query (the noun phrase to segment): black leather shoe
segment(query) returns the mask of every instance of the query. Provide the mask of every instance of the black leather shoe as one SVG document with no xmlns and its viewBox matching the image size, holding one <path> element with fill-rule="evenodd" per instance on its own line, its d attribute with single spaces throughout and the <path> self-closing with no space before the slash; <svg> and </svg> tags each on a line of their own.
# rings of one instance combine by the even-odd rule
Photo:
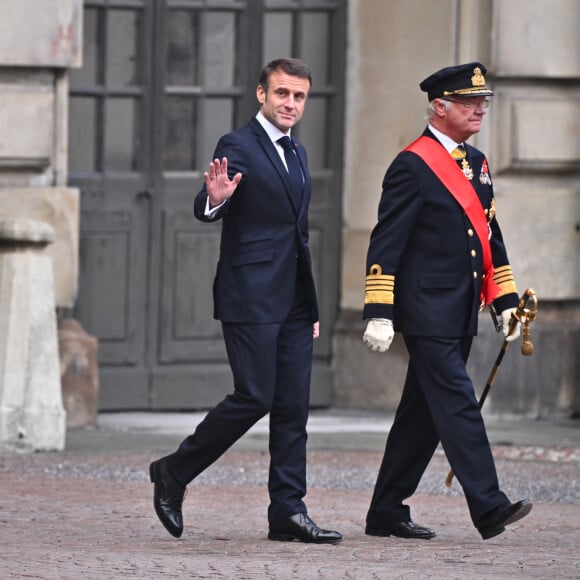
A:
<svg viewBox="0 0 580 580">
<path fill-rule="evenodd" d="M 416 525 L 413 521 L 408 521 L 406 522 L 399 522 L 386 524 L 381 527 L 371 526 L 367 525 L 365 532 L 367 535 L 383 537 L 395 536 L 400 538 L 423 539 L 430 539 L 436 536 L 436 534 L 432 529 Z"/>
<path fill-rule="evenodd" d="M 165 462 L 161 459 L 150 464 L 150 479 L 154 484 L 154 503 L 155 511 L 159 519 L 169 533 L 175 537 L 181 537 L 183 530 L 182 505 L 186 492 L 186 488 L 174 480 L 168 471 Z"/>
<path fill-rule="evenodd" d="M 532 502 L 526 499 L 512 504 L 510 503 L 498 507 L 482 518 L 477 527 L 483 539 L 489 539 L 498 535 L 505 531 L 505 526 L 514 523 L 529 514 L 533 506 Z"/>
<path fill-rule="evenodd" d="M 310 518 L 306 513 L 298 513 L 282 521 L 270 523 L 268 539 L 278 541 L 289 541 L 296 540 L 309 543 L 336 543 L 342 541 L 342 536 L 339 532 L 326 530 L 319 528 Z"/>
</svg>

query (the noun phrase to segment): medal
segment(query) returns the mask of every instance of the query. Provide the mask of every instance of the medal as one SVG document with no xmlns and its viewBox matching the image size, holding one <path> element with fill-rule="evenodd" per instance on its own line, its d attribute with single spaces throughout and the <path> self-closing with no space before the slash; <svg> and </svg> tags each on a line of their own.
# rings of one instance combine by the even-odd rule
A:
<svg viewBox="0 0 580 580">
<path fill-rule="evenodd" d="M 481 184 L 484 185 L 491 185 L 491 179 L 488 167 L 487 162 L 484 158 L 483 162 L 480 175 L 479 178 Z"/>
<path fill-rule="evenodd" d="M 461 167 L 462 171 L 466 177 L 470 182 L 473 178 L 473 171 L 468 162 L 466 158 L 461 161 Z"/>
</svg>

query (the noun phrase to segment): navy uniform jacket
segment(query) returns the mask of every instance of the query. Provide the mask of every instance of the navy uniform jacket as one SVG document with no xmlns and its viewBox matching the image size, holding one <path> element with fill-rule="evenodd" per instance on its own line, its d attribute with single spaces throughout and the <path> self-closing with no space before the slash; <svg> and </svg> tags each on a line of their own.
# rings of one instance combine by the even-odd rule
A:
<svg viewBox="0 0 580 580">
<path fill-rule="evenodd" d="M 311 267 L 311 257 L 308 242 L 308 212 L 311 184 L 304 147 L 296 142 L 296 150 L 305 179 L 303 198 L 298 208 L 292 195 L 288 173 L 274 145 L 258 121 L 254 117 L 246 126 L 223 136 L 218 142 L 213 159 L 227 157 L 229 178 L 240 171 L 243 176 L 233 195 L 217 212 L 212 219 L 204 215 L 207 198 L 206 185 L 196 196 L 194 207 L 195 216 L 202 221 L 222 220 L 220 253 L 214 285 L 214 317 L 225 322 L 242 323 L 276 323 L 286 319 L 292 306 L 297 278 L 301 281 L 306 294 L 313 323 L 318 320 L 318 308 Z"/>
<path fill-rule="evenodd" d="M 404 150 L 395 159 L 386 172 L 378 213 L 378 222 L 371 235 L 367 259 L 364 318 L 385 318 L 393 320 L 395 330 L 407 335 L 453 337 L 476 334 L 483 266 L 481 245 L 473 227 L 459 204 L 419 156 Z M 502 236 L 495 214 L 493 188 L 484 153 L 466 144 L 467 159 L 473 172 L 472 181 L 488 220 L 492 235 L 490 240 L 495 273 L 494 278 L 502 290 L 493 302 L 498 312 L 517 305 L 518 297 Z M 434 135 L 426 128 L 424 135 L 434 139 Z"/>
</svg>

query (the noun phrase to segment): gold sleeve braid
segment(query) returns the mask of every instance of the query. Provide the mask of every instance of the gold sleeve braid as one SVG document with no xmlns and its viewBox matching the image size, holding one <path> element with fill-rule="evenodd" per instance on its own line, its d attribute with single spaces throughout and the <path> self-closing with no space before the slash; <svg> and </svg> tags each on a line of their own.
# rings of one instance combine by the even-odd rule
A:
<svg viewBox="0 0 580 580">
<path fill-rule="evenodd" d="M 518 293 L 510 264 L 496 268 L 494 272 L 493 278 L 501 290 L 496 298 L 512 293 Z"/>
<path fill-rule="evenodd" d="M 382 270 L 381 266 L 377 264 L 373 264 L 369 269 L 369 273 L 366 277 L 365 286 L 365 304 L 394 304 L 394 292 L 395 276 L 382 274 Z"/>
</svg>

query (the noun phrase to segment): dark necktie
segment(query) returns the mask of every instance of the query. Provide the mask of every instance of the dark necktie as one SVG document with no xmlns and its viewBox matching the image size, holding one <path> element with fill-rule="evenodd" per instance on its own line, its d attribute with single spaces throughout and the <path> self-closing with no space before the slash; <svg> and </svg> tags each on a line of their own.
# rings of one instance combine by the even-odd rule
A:
<svg viewBox="0 0 580 580">
<path fill-rule="evenodd" d="M 292 192 L 297 203 L 298 206 L 302 198 L 304 185 L 303 184 L 303 176 L 299 161 L 293 147 L 290 137 L 285 136 L 277 140 L 284 150 L 284 154 L 293 191 Z"/>
</svg>

